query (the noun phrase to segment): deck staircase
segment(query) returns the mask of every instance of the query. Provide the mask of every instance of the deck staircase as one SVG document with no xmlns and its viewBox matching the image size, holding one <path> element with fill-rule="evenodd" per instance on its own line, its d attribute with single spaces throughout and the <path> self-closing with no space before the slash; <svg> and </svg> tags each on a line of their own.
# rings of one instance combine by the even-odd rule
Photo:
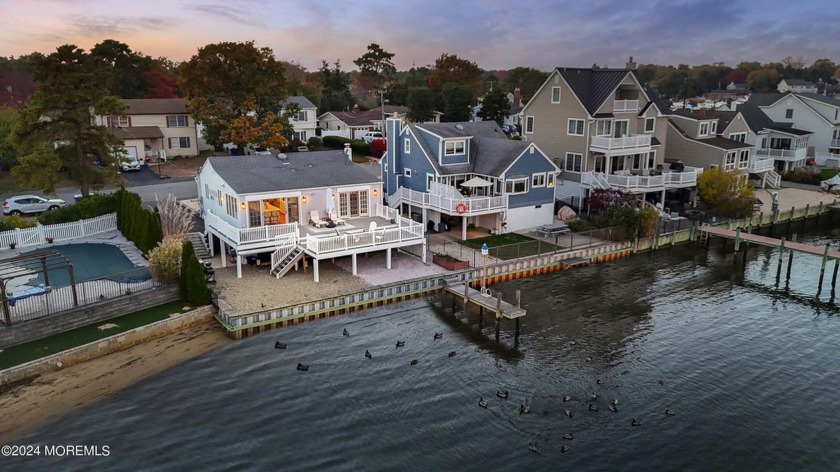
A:
<svg viewBox="0 0 840 472">
<path fill-rule="evenodd" d="M 764 183 L 765 187 L 769 187 L 775 189 L 780 188 L 781 176 L 774 170 L 770 170 L 765 173 L 764 178 Z"/>
<path fill-rule="evenodd" d="M 279 279 L 281 277 L 291 269 L 297 262 L 303 258 L 304 254 L 303 250 L 300 246 L 294 245 L 279 248 L 272 253 L 271 258 L 272 264 L 270 274 Z"/>
<path fill-rule="evenodd" d="M 207 243 L 206 237 L 204 234 L 197 232 L 191 232 L 188 236 L 193 245 L 193 249 L 197 258 L 200 260 L 206 259 L 210 257 L 210 255 Z"/>
</svg>

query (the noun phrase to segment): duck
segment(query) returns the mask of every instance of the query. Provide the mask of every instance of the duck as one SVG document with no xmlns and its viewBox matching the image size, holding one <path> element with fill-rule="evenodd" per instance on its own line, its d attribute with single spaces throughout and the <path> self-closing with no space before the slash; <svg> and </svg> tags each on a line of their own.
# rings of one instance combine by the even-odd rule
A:
<svg viewBox="0 0 840 472">
<path fill-rule="evenodd" d="M 347 329 L 345 328 L 343 331 L 343 336 L 349 336 L 349 333 Z"/>
<path fill-rule="evenodd" d="M 396 344 L 396 348 L 404 347 L 405 343 L 404 341 L 397 341 Z"/>
<path fill-rule="evenodd" d="M 305 365 L 301 363 L 298 363 L 297 366 L 297 370 L 302 371 L 308 371 L 309 367 L 308 365 Z"/>
<path fill-rule="evenodd" d="M 600 385 L 604 382 L 600 379 L 596 379 L 596 384 Z"/>
<path fill-rule="evenodd" d="M 596 400 L 597 398 L 597 393 L 592 393 L 590 396 L 590 397 L 592 400 Z"/>
<path fill-rule="evenodd" d="M 563 453 L 567 452 L 570 448 L 569 446 L 564 445 L 560 447 L 560 452 Z"/>
<path fill-rule="evenodd" d="M 275 349 L 286 349 L 287 345 L 278 341 L 277 341 L 274 346 Z"/>
<path fill-rule="evenodd" d="M 573 340 L 569 342 L 570 347 L 571 346 L 575 346 L 576 345 L 576 341 Z"/>
<path fill-rule="evenodd" d="M 617 406 L 611 403 L 608 406 L 609 410 L 613 412 L 618 412 Z"/>
<path fill-rule="evenodd" d="M 434 335 L 434 340 L 437 340 L 442 338 L 443 337 L 443 333 L 439 333 L 435 332 Z"/>
<path fill-rule="evenodd" d="M 526 403 L 524 403 L 520 405 L 519 411 L 520 415 L 524 414 L 528 414 L 530 410 L 530 406 Z"/>
<path fill-rule="evenodd" d="M 456 355 L 456 351 L 452 351 L 448 353 L 448 357 L 454 357 Z"/>
<path fill-rule="evenodd" d="M 613 399 L 610 403 L 615 406 L 617 406 L 619 404 L 619 400 L 617 399 Z"/>
<path fill-rule="evenodd" d="M 366 358 L 370 359 L 372 358 L 372 354 L 368 351 L 370 350 L 366 350 L 364 355 L 365 355 Z"/>
<path fill-rule="evenodd" d="M 563 397 L 563 402 L 567 402 L 572 400 L 572 397 L 568 395 L 567 395 Z"/>
<path fill-rule="evenodd" d="M 509 395 L 509 393 L 507 390 L 501 391 L 503 390 L 498 390 L 496 396 L 502 399 L 507 399 Z"/>
<path fill-rule="evenodd" d="M 593 404 L 589 404 L 589 408 L 587 408 L 591 411 L 597 412 L 598 410 L 598 408 Z"/>
<path fill-rule="evenodd" d="M 479 401 L 479 406 L 486 409 L 488 408 L 488 404 L 487 404 L 486 400 L 482 399 L 484 398 L 482 396 Z"/>
<path fill-rule="evenodd" d="M 636 418 L 632 418 L 631 423 L 632 426 L 639 426 L 641 425 L 641 421 Z"/>
<path fill-rule="evenodd" d="M 563 435 L 563 439 L 568 440 L 573 440 L 573 434 L 571 433 L 567 433 Z"/>
<path fill-rule="evenodd" d="M 416 359 L 414 359 L 410 361 L 410 365 L 413 365 L 411 366 L 418 364 L 419 361 Z"/>
<path fill-rule="evenodd" d="M 675 412 L 674 411 L 670 409 L 666 409 L 665 412 L 666 415 L 669 416 L 674 416 L 675 414 Z"/>
<path fill-rule="evenodd" d="M 588 357 L 586 358 L 585 359 L 586 362 L 591 362 L 591 357 Z"/>
<path fill-rule="evenodd" d="M 568 409 L 566 409 L 565 412 L 566 416 L 571 419 L 573 415 L 572 411 Z"/>
<path fill-rule="evenodd" d="M 664 385 L 665 381 L 661 379 L 657 382 L 661 385 Z"/>
<path fill-rule="evenodd" d="M 533 443 L 528 446 L 529 451 L 536 453 L 541 453 L 540 449 L 538 448 L 536 443 Z"/>
</svg>

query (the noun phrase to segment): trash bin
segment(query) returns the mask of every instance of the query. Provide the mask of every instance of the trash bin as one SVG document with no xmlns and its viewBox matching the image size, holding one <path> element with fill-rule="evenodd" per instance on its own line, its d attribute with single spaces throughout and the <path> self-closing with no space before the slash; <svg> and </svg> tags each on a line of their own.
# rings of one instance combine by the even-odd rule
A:
<svg viewBox="0 0 840 472">
<path fill-rule="evenodd" d="M 256 265 L 257 261 L 257 256 L 255 255 L 249 255 L 245 257 L 247 265 Z"/>
<path fill-rule="evenodd" d="M 231 147 L 230 150 L 230 155 L 233 156 L 237 155 L 237 147 Z"/>
<path fill-rule="evenodd" d="M 438 231 L 441 232 L 447 232 L 449 229 L 447 223 L 443 222 L 440 222 L 438 226 Z"/>
</svg>

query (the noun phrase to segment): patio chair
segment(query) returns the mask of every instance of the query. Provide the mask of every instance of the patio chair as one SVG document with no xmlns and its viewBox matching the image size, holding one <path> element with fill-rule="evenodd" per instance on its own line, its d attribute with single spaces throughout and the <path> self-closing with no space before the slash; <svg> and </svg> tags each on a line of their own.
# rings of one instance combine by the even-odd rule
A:
<svg viewBox="0 0 840 472">
<path fill-rule="evenodd" d="M 310 224 L 320 229 L 322 226 L 327 226 L 328 222 L 321 219 L 318 211 L 313 209 L 310 213 Z"/>
<path fill-rule="evenodd" d="M 328 218 L 337 225 L 344 225 L 346 221 L 340 218 L 339 218 L 335 212 L 329 212 L 328 214 Z"/>
</svg>

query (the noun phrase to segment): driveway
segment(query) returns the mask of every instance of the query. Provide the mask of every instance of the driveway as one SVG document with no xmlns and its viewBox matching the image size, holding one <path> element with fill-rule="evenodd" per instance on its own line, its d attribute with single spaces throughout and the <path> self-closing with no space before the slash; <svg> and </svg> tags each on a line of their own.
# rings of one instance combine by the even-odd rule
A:
<svg viewBox="0 0 840 472">
<path fill-rule="evenodd" d="M 122 172 L 121 174 L 128 182 L 128 186 L 132 187 L 159 184 L 169 182 L 182 182 L 195 180 L 194 178 L 189 176 L 181 177 L 167 177 L 165 170 L 163 173 L 163 178 L 159 178 L 157 174 L 151 170 L 149 166 L 142 166 L 139 171 Z"/>
</svg>

